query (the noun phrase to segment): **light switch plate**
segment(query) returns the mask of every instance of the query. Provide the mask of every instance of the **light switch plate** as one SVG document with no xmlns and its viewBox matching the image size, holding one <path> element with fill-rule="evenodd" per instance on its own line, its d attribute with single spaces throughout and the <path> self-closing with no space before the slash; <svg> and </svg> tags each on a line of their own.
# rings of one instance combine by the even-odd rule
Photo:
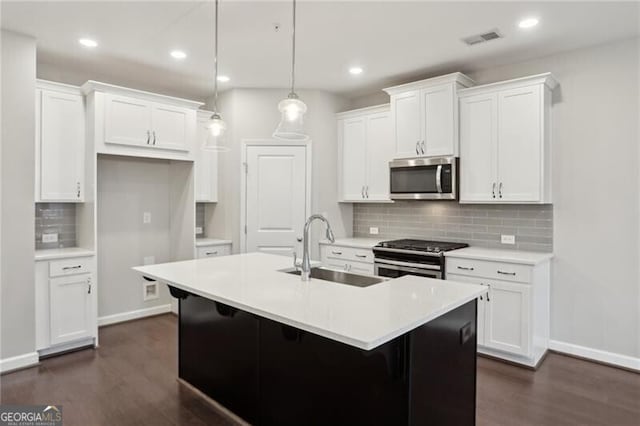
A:
<svg viewBox="0 0 640 426">
<path fill-rule="evenodd" d="M 44 233 L 46 234 L 42 234 L 42 243 L 53 243 L 58 241 L 58 233 Z"/>
<path fill-rule="evenodd" d="M 151 213 L 149 212 L 144 212 L 143 215 L 143 222 L 144 224 L 148 224 L 151 223 Z"/>
<path fill-rule="evenodd" d="M 515 236 L 513 235 L 501 235 L 501 243 L 504 244 L 508 244 L 512 245 L 515 244 Z"/>
<path fill-rule="evenodd" d="M 203 228 L 201 227 L 195 227 L 195 234 L 202 234 L 203 232 Z"/>
<path fill-rule="evenodd" d="M 379 233 L 379 228 L 377 227 L 370 227 L 369 229 L 369 233 L 372 235 L 378 235 Z"/>
</svg>

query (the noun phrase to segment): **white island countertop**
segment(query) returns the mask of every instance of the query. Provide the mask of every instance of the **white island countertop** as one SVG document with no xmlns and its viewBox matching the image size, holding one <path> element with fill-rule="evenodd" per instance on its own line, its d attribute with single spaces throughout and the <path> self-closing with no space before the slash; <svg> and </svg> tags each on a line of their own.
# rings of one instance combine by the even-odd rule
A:
<svg viewBox="0 0 640 426">
<path fill-rule="evenodd" d="M 410 331 L 486 293 L 486 287 L 478 285 L 411 276 L 406 276 L 363 288 L 315 279 L 303 283 L 298 276 L 285 273 L 278 270 L 291 268 L 292 258 L 262 253 L 251 253 L 220 257 L 135 267 L 133 269 L 144 275 L 186 291 L 239 309 L 337 341 L 366 350 L 370 350 Z"/>
</svg>

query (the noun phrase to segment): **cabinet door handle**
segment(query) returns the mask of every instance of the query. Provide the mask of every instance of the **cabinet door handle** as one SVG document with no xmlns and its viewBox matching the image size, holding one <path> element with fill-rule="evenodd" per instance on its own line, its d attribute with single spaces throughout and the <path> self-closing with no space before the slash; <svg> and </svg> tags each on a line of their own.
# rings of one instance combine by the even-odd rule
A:
<svg viewBox="0 0 640 426">
<path fill-rule="evenodd" d="M 218 253 L 218 251 L 208 251 L 210 252 L 205 252 L 206 255 L 217 255 Z"/>
<path fill-rule="evenodd" d="M 499 184 L 499 198 L 503 198 L 502 192 L 503 184 L 501 181 Z"/>
<path fill-rule="evenodd" d="M 338 251 L 332 251 L 332 254 L 337 255 L 342 255 L 342 252 Z"/>
<path fill-rule="evenodd" d="M 156 133 L 157 132 L 153 131 L 153 145 L 156 145 Z"/>
<path fill-rule="evenodd" d="M 497 270 L 497 273 L 500 274 L 504 275 L 515 276 L 516 274 L 516 272 L 507 272 L 499 270 Z"/>
<path fill-rule="evenodd" d="M 421 144 L 421 146 L 422 154 L 424 155 L 426 151 L 426 144 L 424 140 L 423 140 Z"/>
<path fill-rule="evenodd" d="M 77 182 L 77 198 L 80 198 L 81 191 L 80 188 L 80 182 Z"/>
<path fill-rule="evenodd" d="M 368 200 L 369 197 L 369 188 L 367 184 L 365 187 L 365 195 Z"/>
<path fill-rule="evenodd" d="M 472 271 L 475 269 L 472 267 L 467 267 L 457 266 L 457 269 L 464 270 Z"/>
<path fill-rule="evenodd" d="M 420 141 L 417 141 L 416 144 L 416 155 L 420 155 Z"/>
<path fill-rule="evenodd" d="M 91 294 L 92 286 L 90 282 L 88 284 L 88 290 L 87 294 Z"/>
<path fill-rule="evenodd" d="M 361 188 L 361 196 L 364 200 L 365 197 L 364 192 L 364 184 Z"/>
<path fill-rule="evenodd" d="M 149 130 L 147 130 L 147 137 L 146 144 L 149 144 L 150 143 L 150 139 L 151 135 Z"/>
<path fill-rule="evenodd" d="M 496 199 L 496 192 L 495 194 L 496 186 L 496 182 L 493 182 L 492 185 L 492 198 Z"/>
<path fill-rule="evenodd" d="M 488 288 L 487 296 L 486 297 L 486 301 L 489 302 L 490 302 L 491 298 L 490 300 L 490 294 L 491 288 L 490 284 L 486 284 Z"/>
</svg>

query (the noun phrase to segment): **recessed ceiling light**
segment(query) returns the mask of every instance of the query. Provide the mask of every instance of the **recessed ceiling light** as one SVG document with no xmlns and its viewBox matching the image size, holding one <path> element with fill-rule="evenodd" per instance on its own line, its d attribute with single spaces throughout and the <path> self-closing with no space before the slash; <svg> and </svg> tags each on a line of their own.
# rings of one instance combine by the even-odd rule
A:
<svg viewBox="0 0 640 426">
<path fill-rule="evenodd" d="M 219 75 L 217 78 L 218 81 L 224 83 L 230 81 L 230 78 L 227 76 L 223 75 Z"/>
<path fill-rule="evenodd" d="M 93 48 L 97 47 L 98 43 L 95 41 L 91 39 L 86 38 L 82 38 L 77 41 L 81 44 L 81 45 L 89 48 Z"/>
<path fill-rule="evenodd" d="M 180 59 L 185 59 L 187 55 L 186 54 L 186 53 L 180 50 L 174 50 L 170 52 L 170 55 L 175 59 L 182 60 Z"/>
<path fill-rule="evenodd" d="M 362 73 L 363 71 L 364 70 L 360 67 L 352 67 L 349 69 L 349 73 L 353 75 L 358 75 Z"/>
<path fill-rule="evenodd" d="M 531 28 L 535 26 L 540 22 L 537 18 L 528 18 L 519 22 L 518 26 L 524 29 Z"/>
</svg>

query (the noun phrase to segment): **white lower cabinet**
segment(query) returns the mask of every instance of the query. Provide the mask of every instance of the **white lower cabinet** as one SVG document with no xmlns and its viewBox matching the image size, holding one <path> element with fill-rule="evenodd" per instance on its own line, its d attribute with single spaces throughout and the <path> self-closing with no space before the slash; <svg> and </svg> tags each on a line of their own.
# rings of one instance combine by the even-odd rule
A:
<svg viewBox="0 0 640 426">
<path fill-rule="evenodd" d="M 373 251 L 369 249 L 321 243 L 320 247 L 321 261 L 322 265 L 332 269 L 334 269 L 361 274 L 374 275 Z"/>
<path fill-rule="evenodd" d="M 87 257 L 37 261 L 35 269 L 36 323 L 36 348 L 41 356 L 62 352 L 78 347 L 97 345 L 97 289 L 94 276 L 95 266 L 95 257 Z"/>
<path fill-rule="evenodd" d="M 549 261 L 534 265 L 526 265 L 470 259 L 455 259 L 447 257 L 446 262 L 446 280 L 484 285 L 488 287 L 488 293 L 478 298 L 477 336 L 478 352 L 532 367 L 536 367 L 548 349 L 549 331 Z M 498 279 L 493 275 L 502 275 L 505 279 Z"/>
</svg>

